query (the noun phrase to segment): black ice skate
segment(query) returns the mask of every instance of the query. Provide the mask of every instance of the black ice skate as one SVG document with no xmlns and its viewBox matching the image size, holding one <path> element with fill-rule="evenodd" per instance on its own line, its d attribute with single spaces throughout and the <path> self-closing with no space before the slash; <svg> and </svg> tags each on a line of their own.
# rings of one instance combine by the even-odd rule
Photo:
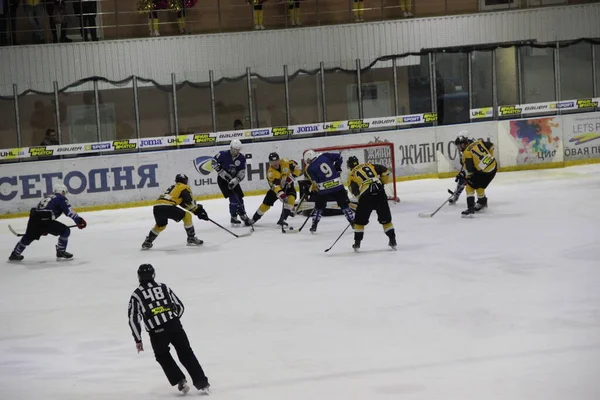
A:
<svg viewBox="0 0 600 400">
<path fill-rule="evenodd" d="M 252 226 L 253 224 L 253 220 L 249 218 L 246 214 L 242 215 L 240 217 L 246 226 Z"/>
<path fill-rule="evenodd" d="M 142 249 L 149 249 L 153 247 L 153 245 L 152 240 L 151 242 L 147 236 L 145 240 L 142 244 Z"/>
<path fill-rule="evenodd" d="M 279 219 L 277 223 L 277 225 L 283 227 L 287 227 L 288 225 L 288 224 L 285 220 L 281 219 Z"/>
<path fill-rule="evenodd" d="M 230 222 L 232 227 L 240 227 L 241 225 L 241 221 L 234 216 L 232 216 Z"/>
<path fill-rule="evenodd" d="M 477 202 L 474 207 L 475 211 L 480 211 L 487 207 L 487 197 L 482 197 L 477 200 Z"/>
<path fill-rule="evenodd" d="M 188 237 L 187 240 L 187 246 L 199 246 L 203 244 L 203 241 L 194 236 L 195 237 Z"/>
<path fill-rule="evenodd" d="M 208 383 L 206 383 L 206 385 L 202 387 L 198 387 L 197 385 L 197 388 L 199 391 L 201 395 L 209 395 L 210 393 L 210 384 Z"/>
<path fill-rule="evenodd" d="M 24 256 L 17 254 L 13 251 L 10 255 L 9 257 L 9 261 L 22 261 L 24 258 Z"/>
<path fill-rule="evenodd" d="M 354 241 L 356 242 L 352 245 L 352 249 L 353 248 L 355 252 L 359 252 L 360 248 L 360 242 L 358 241 Z"/>
<path fill-rule="evenodd" d="M 310 232 L 314 234 L 315 232 L 316 234 L 318 222 L 313 222 L 309 230 Z"/>
<path fill-rule="evenodd" d="M 178 386 L 178 390 L 184 394 L 184 395 L 188 393 L 190 389 L 191 388 L 187 385 L 187 381 L 184 379 L 183 379 L 179 381 Z"/>
<path fill-rule="evenodd" d="M 457 202 L 460 195 L 455 193 L 449 200 L 449 204 L 452 205 L 453 205 Z"/>
<path fill-rule="evenodd" d="M 389 241 L 388 245 L 394 250 L 396 250 L 397 246 L 396 238 L 394 237 L 392 238 L 390 238 Z"/>
<path fill-rule="evenodd" d="M 475 213 L 476 212 L 475 207 L 470 207 L 466 210 L 462 211 L 462 217 L 472 217 Z"/>
<path fill-rule="evenodd" d="M 58 250 L 57 248 L 56 257 L 57 261 L 68 261 L 72 260 L 73 256 L 74 255 L 70 253 L 65 250 Z"/>
</svg>

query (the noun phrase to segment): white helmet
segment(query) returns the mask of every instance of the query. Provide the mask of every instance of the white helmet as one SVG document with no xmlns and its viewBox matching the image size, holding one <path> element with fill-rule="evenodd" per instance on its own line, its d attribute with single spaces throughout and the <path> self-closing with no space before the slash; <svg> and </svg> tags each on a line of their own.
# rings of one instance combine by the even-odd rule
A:
<svg viewBox="0 0 600 400">
<path fill-rule="evenodd" d="M 314 150 L 310 149 L 304 153 L 304 161 L 306 164 L 310 164 L 316 157 L 317 159 L 317 154 Z"/>
<path fill-rule="evenodd" d="M 65 195 L 68 193 L 67 187 L 63 184 L 61 183 L 57 183 L 53 185 L 53 192 L 55 193 L 59 193 Z"/>
<path fill-rule="evenodd" d="M 241 141 L 237 139 L 232 139 L 230 143 L 230 149 L 233 150 L 235 150 L 234 149 L 239 151 L 242 149 L 242 145 Z"/>
</svg>

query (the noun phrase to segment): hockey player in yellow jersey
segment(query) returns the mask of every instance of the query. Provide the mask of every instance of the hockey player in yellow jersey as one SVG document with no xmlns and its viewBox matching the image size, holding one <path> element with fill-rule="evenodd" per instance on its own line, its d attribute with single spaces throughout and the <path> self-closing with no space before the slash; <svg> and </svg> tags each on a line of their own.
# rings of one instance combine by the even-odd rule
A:
<svg viewBox="0 0 600 400">
<path fill-rule="evenodd" d="M 459 185 L 464 184 L 467 197 L 467 210 L 462 212 L 462 216 L 468 216 L 487 207 L 487 199 L 485 190 L 496 175 L 497 169 L 497 162 L 494 156 L 494 146 L 490 141 L 484 142 L 482 139 L 474 140 L 462 135 L 455 140 L 455 144 L 462 153 L 461 163 L 463 167 L 456 179 Z M 477 202 L 475 202 L 475 194 L 477 194 Z"/>
<path fill-rule="evenodd" d="M 153 208 L 153 212 L 155 220 L 155 225 L 149 233 L 142 245 L 142 249 L 149 249 L 153 247 L 153 242 L 166 227 L 169 219 L 179 222 L 183 220 L 184 227 L 187 234 L 187 246 L 198 246 L 204 243 L 195 236 L 195 231 L 192 219 L 192 214 L 196 215 L 199 219 L 208 220 L 208 216 L 202 205 L 195 202 L 193 198 L 192 192 L 188 184 L 188 177 L 184 174 L 177 174 L 175 180 L 175 184 L 170 186 L 167 190 L 160 195 Z"/>
<path fill-rule="evenodd" d="M 283 202 L 283 211 L 277 224 L 284 228 L 288 225 L 286 221 L 291 214 L 295 203 L 296 196 L 296 192 L 294 184 L 297 177 L 303 173 L 297 162 L 293 160 L 289 160 L 284 158 L 280 159 L 278 153 L 273 152 L 269 154 L 269 168 L 267 172 L 267 178 L 270 189 L 265 196 L 262 203 L 255 213 L 252 219 L 252 223 L 258 221 L 275 203 L 278 199 Z"/>
<path fill-rule="evenodd" d="M 354 221 L 354 241 L 353 248 L 357 253 L 364 236 L 364 228 L 368 223 L 372 211 L 376 211 L 378 218 L 378 222 L 382 225 L 384 232 L 389 238 L 389 246 L 395 250 L 397 245 L 396 238 L 387 196 L 385 192 L 384 185 L 392 181 L 391 174 L 387 167 L 382 165 L 366 163 L 361 164 L 356 156 L 352 156 L 348 158 L 347 167 L 350 171 L 348 181 L 348 186 L 350 191 L 358 200 L 358 205 L 356 209 Z"/>
</svg>

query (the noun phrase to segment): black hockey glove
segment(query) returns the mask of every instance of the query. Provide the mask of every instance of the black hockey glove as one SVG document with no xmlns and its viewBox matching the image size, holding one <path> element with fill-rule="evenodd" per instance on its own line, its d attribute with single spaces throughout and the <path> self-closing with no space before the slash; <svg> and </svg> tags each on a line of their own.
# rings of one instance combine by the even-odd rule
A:
<svg viewBox="0 0 600 400">
<path fill-rule="evenodd" d="M 342 167 L 341 164 L 336 163 L 334 166 L 336 170 L 336 171 L 340 172 L 342 171 Z"/>
<path fill-rule="evenodd" d="M 195 215 L 200 219 L 205 220 L 209 220 L 208 214 L 207 213 L 204 209 L 202 205 L 198 205 L 195 211 Z"/>
<path fill-rule="evenodd" d="M 467 180 L 465 171 L 463 170 L 462 170 L 456 175 L 455 182 L 456 182 L 460 185 L 462 185 L 466 184 Z"/>
<path fill-rule="evenodd" d="M 79 229 L 83 229 L 87 226 L 87 222 L 81 217 L 80 216 L 76 222 L 76 224 Z"/>
</svg>

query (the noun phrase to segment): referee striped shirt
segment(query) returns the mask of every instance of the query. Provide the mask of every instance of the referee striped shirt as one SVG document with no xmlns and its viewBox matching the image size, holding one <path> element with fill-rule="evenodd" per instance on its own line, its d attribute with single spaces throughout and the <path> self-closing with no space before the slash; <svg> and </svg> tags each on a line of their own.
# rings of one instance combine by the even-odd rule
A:
<svg viewBox="0 0 600 400">
<path fill-rule="evenodd" d="M 145 327 L 147 331 L 152 331 L 168 321 L 181 317 L 184 311 L 183 304 L 171 289 L 167 285 L 152 281 L 141 284 L 133 293 L 130 299 L 128 310 L 129 324 L 134 338 L 136 342 L 142 342 L 140 319 L 144 322 Z"/>
</svg>

